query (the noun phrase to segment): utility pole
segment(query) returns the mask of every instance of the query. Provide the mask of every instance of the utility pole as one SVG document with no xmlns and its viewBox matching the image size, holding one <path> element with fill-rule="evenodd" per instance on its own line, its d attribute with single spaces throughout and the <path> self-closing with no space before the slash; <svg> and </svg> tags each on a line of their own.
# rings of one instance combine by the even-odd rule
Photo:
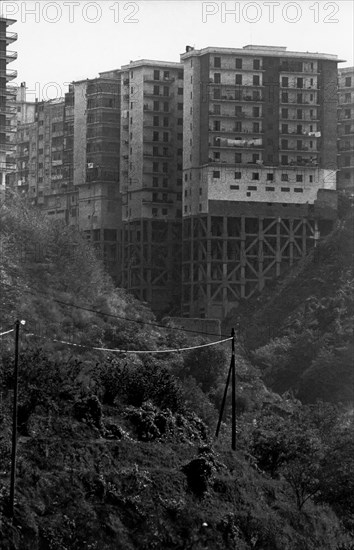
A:
<svg viewBox="0 0 354 550">
<path fill-rule="evenodd" d="M 9 505 L 9 514 L 13 519 L 14 511 L 14 497 L 15 491 L 16 469 L 17 440 L 17 420 L 18 398 L 18 369 L 19 347 L 19 332 L 20 324 L 25 323 L 18 320 L 15 323 L 15 346 L 14 369 L 14 386 L 13 409 L 12 445 L 11 468 L 10 490 Z"/>
<path fill-rule="evenodd" d="M 216 439 L 218 437 L 221 425 L 224 410 L 225 406 L 230 379 L 231 377 L 232 393 L 232 439 L 232 450 L 236 450 L 236 380 L 235 357 L 235 331 L 233 327 L 231 332 L 232 342 L 232 349 L 231 360 L 226 383 L 222 402 L 220 410 L 218 422 L 215 435 Z"/>
<path fill-rule="evenodd" d="M 236 450 L 236 380 L 235 357 L 235 331 L 233 327 L 231 332 L 232 340 L 232 354 L 231 359 L 232 381 L 232 450 Z"/>
</svg>

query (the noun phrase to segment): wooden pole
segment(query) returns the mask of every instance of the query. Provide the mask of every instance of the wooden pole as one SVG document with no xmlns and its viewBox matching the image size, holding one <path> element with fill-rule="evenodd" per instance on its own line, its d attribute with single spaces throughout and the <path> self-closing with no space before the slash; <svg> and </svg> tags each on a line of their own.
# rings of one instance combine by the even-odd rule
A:
<svg viewBox="0 0 354 550">
<path fill-rule="evenodd" d="M 10 490 L 9 505 L 9 513 L 10 517 L 13 517 L 14 511 L 14 503 L 15 487 L 16 475 L 17 441 L 17 420 L 18 398 L 18 369 L 19 347 L 19 334 L 20 322 L 18 319 L 15 323 L 15 346 L 14 369 L 14 386 L 13 409 L 12 445 L 11 468 Z"/>
</svg>

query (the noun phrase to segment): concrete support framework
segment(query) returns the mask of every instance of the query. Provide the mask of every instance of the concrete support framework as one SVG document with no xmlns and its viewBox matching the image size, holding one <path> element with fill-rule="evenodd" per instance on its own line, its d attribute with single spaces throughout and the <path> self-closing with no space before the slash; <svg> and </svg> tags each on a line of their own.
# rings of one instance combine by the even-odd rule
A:
<svg viewBox="0 0 354 550">
<path fill-rule="evenodd" d="M 317 220 L 308 218 L 260 217 L 240 216 L 236 217 L 226 216 L 214 216 L 208 215 L 187 218 L 183 220 L 183 259 L 182 263 L 183 311 L 184 316 L 199 316 L 224 318 L 233 307 L 237 307 L 240 300 L 250 298 L 255 292 L 263 289 L 267 281 L 276 278 L 297 261 L 306 255 L 318 236 Z"/>
<path fill-rule="evenodd" d="M 180 272 L 182 243 L 181 234 L 181 220 L 173 221 L 169 220 L 139 219 L 139 220 L 123 222 L 122 241 L 122 286 L 131 292 L 140 300 L 147 301 L 156 313 L 165 314 L 180 314 L 181 284 L 181 276 Z"/>
</svg>

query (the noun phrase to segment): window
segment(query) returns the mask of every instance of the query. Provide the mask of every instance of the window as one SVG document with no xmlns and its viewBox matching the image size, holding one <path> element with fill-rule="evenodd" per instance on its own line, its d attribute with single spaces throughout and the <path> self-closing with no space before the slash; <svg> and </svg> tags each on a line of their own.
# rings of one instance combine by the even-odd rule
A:
<svg viewBox="0 0 354 550">
<path fill-rule="evenodd" d="M 345 109 L 344 114 L 344 118 L 346 119 L 350 119 L 351 117 L 351 110 L 349 109 Z"/>
<path fill-rule="evenodd" d="M 167 215 L 168 213 L 168 209 L 164 208 L 162 210 L 162 215 Z"/>
<path fill-rule="evenodd" d="M 219 57 L 214 57 L 214 67 L 216 68 L 220 68 L 221 66 L 221 58 Z"/>
<path fill-rule="evenodd" d="M 159 118 L 158 116 L 154 116 L 153 119 L 153 126 L 159 126 Z"/>
<path fill-rule="evenodd" d="M 243 62 L 242 58 L 236 58 L 235 61 L 235 68 L 238 69 L 242 69 L 242 60 Z"/>
<path fill-rule="evenodd" d="M 298 77 L 297 80 L 297 88 L 301 88 L 299 89 L 303 88 L 303 78 Z"/>
<path fill-rule="evenodd" d="M 313 175 L 310 175 L 309 178 L 309 182 L 312 183 L 313 181 Z"/>
<path fill-rule="evenodd" d="M 253 75 L 253 85 L 258 85 L 256 86 L 260 85 L 260 76 L 258 75 Z"/>
<path fill-rule="evenodd" d="M 242 163 L 242 154 L 240 153 L 235 153 L 235 163 Z"/>
<path fill-rule="evenodd" d="M 168 102 L 164 102 L 163 105 L 163 111 L 168 113 L 169 111 L 169 104 Z M 183 103 L 182 105 L 182 110 L 183 108 Z"/>
<path fill-rule="evenodd" d="M 257 117 L 257 119 L 260 115 L 260 108 L 258 107 L 253 107 L 253 117 Z"/>
<path fill-rule="evenodd" d="M 281 160 L 281 164 L 286 165 L 288 164 L 288 156 L 286 155 L 282 155 Z"/>
<path fill-rule="evenodd" d="M 183 111 L 183 103 L 178 103 L 177 105 L 177 109 L 181 111 L 182 109 Z"/>
<path fill-rule="evenodd" d="M 213 155 L 214 160 L 219 160 L 220 158 L 220 152 L 214 152 Z"/>
<path fill-rule="evenodd" d="M 234 179 L 241 179 L 241 172 L 235 172 L 234 175 Z"/>
<path fill-rule="evenodd" d="M 153 172 L 158 172 L 159 170 L 159 163 L 157 162 L 153 162 Z"/>
<path fill-rule="evenodd" d="M 179 87 L 178 90 L 178 95 L 183 95 L 183 88 Z"/>
<path fill-rule="evenodd" d="M 153 90 L 153 94 L 155 95 L 159 95 L 160 91 L 160 87 L 158 85 L 154 85 Z"/>
<path fill-rule="evenodd" d="M 159 148 L 157 147 L 153 147 L 153 156 L 158 156 L 159 154 Z"/>
<path fill-rule="evenodd" d="M 167 80 L 168 80 L 170 76 L 169 71 L 164 71 L 164 79 Z"/>
<path fill-rule="evenodd" d="M 246 196 L 249 197 L 251 196 L 251 192 L 246 192 Z"/>
<path fill-rule="evenodd" d="M 154 130 L 153 135 L 153 141 L 159 141 L 159 132 L 155 132 Z"/>
<path fill-rule="evenodd" d="M 168 127 L 169 125 L 169 119 L 168 117 L 164 117 L 163 120 L 163 125 L 164 127 Z"/>
<path fill-rule="evenodd" d="M 289 85 L 289 81 L 288 77 L 282 77 L 281 81 L 281 85 L 283 88 L 287 88 Z"/>
<path fill-rule="evenodd" d="M 169 96 L 169 88 L 168 86 L 164 86 L 163 89 L 163 94 L 165 97 Z"/>
<path fill-rule="evenodd" d="M 288 174 L 284 173 L 282 174 L 281 175 L 281 181 L 287 181 L 285 182 L 289 181 Z"/>
<path fill-rule="evenodd" d="M 214 93 L 213 95 L 214 99 L 221 99 L 221 92 L 220 88 L 214 88 Z"/>
<path fill-rule="evenodd" d="M 214 83 L 220 84 L 221 82 L 221 74 L 219 73 L 214 73 Z"/>
<path fill-rule="evenodd" d="M 299 174 L 296 174 L 296 182 L 303 182 L 303 175 Z"/>
<path fill-rule="evenodd" d="M 230 185 L 230 189 L 233 190 L 239 190 L 239 185 Z"/>
<path fill-rule="evenodd" d="M 253 125 L 253 132 L 255 133 L 259 133 L 260 131 L 260 123 L 258 122 L 254 122 Z"/>
<path fill-rule="evenodd" d="M 302 93 L 298 93 L 297 96 L 297 102 L 298 104 L 302 104 L 303 102 L 303 95 Z"/>
<path fill-rule="evenodd" d="M 303 189 L 301 188 L 294 188 L 294 192 L 297 193 L 303 193 Z"/>
<path fill-rule="evenodd" d="M 213 123 L 213 127 L 214 131 L 220 131 L 220 121 L 215 120 Z"/>
<path fill-rule="evenodd" d="M 259 174 L 258 172 L 254 173 L 256 172 L 252 173 L 252 180 L 259 180 Z"/>
<path fill-rule="evenodd" d="M 297 109 L 297 119 L 302 119 L 303 117 L 303 113 L 302 109 Z"/>
<path fill-rule="evenodd" d="M 284 134 L 288 134 L 289 132 L 288 128 L 288 124 L 282 124 L 281 129 L 281 133 Z"/>
<path fill-rule="evenodd" d="M 159 101 L 154 101 L 153 104 L 153 110 L 155 111 L 159 111 L 159 107 L 160 105 Z"/>
<path fill-rule="evenodd" d="M 286 108 L 282 108 L 281 113 L 281 115 L 283 119 L 287 119 L 289 118 L 288 115 L 288 109 Z"/>
<path fill-rule="evenodd" d="M 220 171 L 213 171 L 213 178 L 216 179 L 220 179 Z"/>
<path fill-rule="evenodd" d="M 158 70 L 154 70 L 154 80 L 159 80 L 160 78 L 160 71 Z"/>
<path fill-rule="evenodd" d="M 182 124 L 183 126 L 183 119 L 182 118 L 178 118 L 177 121 L 177 125 L 181 126 Z"/>
<path fill-rule="evenodd" d="M 178 133 L 177 136 L 177 140 L 182 140 L 183 138 L 183 134 L 182 133 Z"/>
<path fill-rule="evenodd" d="M 273 187 L 267 187 L 264 189 L 268 192 L 274 191 L 276 189 Z"/>
<path fill-rule="evenodd" d="M 281 142 L 281 149 L 286 150 L 288 149 L 288 140 L 284 139 L 282 139 Z"/>
<path fill-rule="evenodd" d="M 284 192 L 290 192 L 290 188 L 288 187 L 281 187 L 281 191 Z"/>
<path fill-rule="evenodd" d="M 252 191 L 257 191 L 257 187 L 255 186 L 249 186 L 248 185 L 247 190 Z"/>
<path fill-rule="evenodd" d="M 236 121 L 235 124 L 235 131 L 238 132 L 242 132 L 242 122 L 240 121 Z"/>
<path fill-rule="evenodd" d="M 235 116 L 241 116 L 242 114 L 242 107 L 240 106 L 235 106 Z"/>
<path fill-rule="evenodd" d="M 253 69 L 258 70 L 260 69 L 260 60 L 256 59 L 254 59 L 253 62 Z"/>
<path fill-rule="evenodd" d="M 302 148 L 302 140 L 297 140 L 297 150 L 302 150 L 303 146 Z"/>
<path fill-rule="evenodd" d="M 345 87 L 351 87 L 352 82 L 352 78 L 350 77 L 346 77 L 345 80 Z"/>
<path fill-rule="evenodd" d="M 213 107 L 213 113 L 219 115 L 220 115 L 221 110 L 221 106 L 218 104 L 214 104 Z"/>
<path fill-rule="evenodd" d="M 169 140 L 169 133 L 167 132 L 163 132 L 163 140 L 164 142 L 168 142 Z"/>
<path fill-rule="evenodd" d="M 183 70 L 178 70 L 177 74 L 177 78 L 181 80 L 183 80 L 184 76 Z"/>
<path fill-rule="evenodd" d="M 274 179 L 274 174 L 272 173 L 267 173 L 267 181 L 273 181 Z"/>
<path fill-rule="evenodd" d="M 153 177 L 152 179 L 153 187 L 158 187 L 158 177 Z"/>
<path fill-rule="evenodd" d="M 235 84 L 238 85 L 242 85 L 242 74 L 236 74 L 235 79 Z"/>
<path fill-rule="evenodd" d="M 282 92 L 281 97 L 282 104 L 283 103 L 287 103 L 289 102 L 288 97 L 288 92 Z"/>
</svg>

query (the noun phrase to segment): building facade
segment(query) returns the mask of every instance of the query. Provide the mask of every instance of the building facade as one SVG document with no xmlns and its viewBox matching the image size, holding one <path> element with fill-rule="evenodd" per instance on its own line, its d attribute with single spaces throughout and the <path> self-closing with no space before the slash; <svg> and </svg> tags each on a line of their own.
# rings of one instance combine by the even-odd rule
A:
<svg viewBox="0 0 354 550">
<path fill-rule="evenodd" d="M 1 199 L 5 191 L 5 186 L 7 174 L 13 170 L 15 166 L 15 161 L 13 155 L 14 151 L 13 136 L 15 129 L 13 122 L 16 116 L 16 87 L 7 84 L 17 77 L 17 71 L 6 68 L 9 64 L 17 59 L 17 53 L 8 49 L 8 46 L 17 41 L 17 34 L 13 32 L 8 31 L 8 27 L 17 22 L 11 19 L 0 17 L 0 191 Z"/>
<path fill-rule="evenodd" d="M 285 48 L 262 46 L 247 46 L 241 49 L 209 48 L 198 50 L 189 47 L 181 57 L 184 68 L 183 243 L 183 315 L 223 318 L 244 299 L 263 289 L 266 281 L 278 276 L 298 259 L 305 255 L 320 233 L 329 230 L 335 217 L 336 194 L 337 57 L 333 55 L 287 52 Z"/>
<path fill-rule="evenodd" d="M 338 189 L 354 197 L 354 67 L 339 69 L 338 82 L 338 173 Z"/>
<path fill-rule="evenodd" d="M 181 253 L 183 127 L 183 66 L 179 63 L 172 63 L 147 60 L 141 60 L 122 67 L 122 106 L 120 186 L 122 197 L 122 285 L 141 300 L 148 302 L 157 313 L 171 312 L 179 313 L 181 285 L 180 273 Z"/>
</svg>

